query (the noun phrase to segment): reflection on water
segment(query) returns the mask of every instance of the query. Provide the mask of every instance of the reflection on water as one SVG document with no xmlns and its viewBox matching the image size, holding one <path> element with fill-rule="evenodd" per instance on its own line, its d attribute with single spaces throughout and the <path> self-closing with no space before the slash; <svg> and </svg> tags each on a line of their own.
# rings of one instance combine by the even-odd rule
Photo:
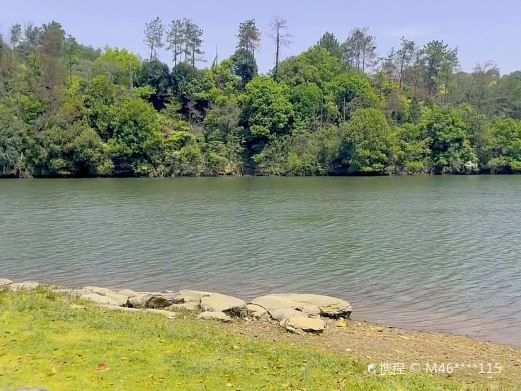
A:
<svg viewBox="0 0 521 391">
<path fill-rule="evenodd" d="M 113 179 L 0 181 L 0 276 L 18 280 L 31 279 L 71 286 L 94 285 L 150 290 L 191 288 L 213 290 L 248 298 L 272 292 L 286 291 L 328 294 L 348 299 L 354 306 L 353 318 L 410 328 L 425 328 L 521 345 L 521 260 L 521 196 L 521 177 L 398 177 L 394 178 L 228 178 L 163 180 Z"/>
</svg>

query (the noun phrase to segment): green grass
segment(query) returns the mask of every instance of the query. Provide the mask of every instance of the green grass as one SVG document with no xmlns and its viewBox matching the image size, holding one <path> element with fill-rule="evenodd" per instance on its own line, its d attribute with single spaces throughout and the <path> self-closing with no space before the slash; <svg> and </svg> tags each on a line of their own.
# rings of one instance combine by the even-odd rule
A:
<svg viewBox="0 0 521 391">
<path fill-rule="evenodd" d="M 365 363 L 358 363 L 348 356 L 330 354 L 310 348 L 260 341 L 232 335 L 217 323 L 197 320 L 188 315 L 172 321 L 159 315 L 140 313 L 112 312 L 84 303 L 85 307 L 74 306 L 75 299 L 46 290 L 15 293 L 0 290 L 0 390 L 18 387 L 44 387 L 53 390 L 306 390 L 461 390 L 463 386 L 432 377 L 416 375 L 385 376 L 367 376 Z"/>
</svg>

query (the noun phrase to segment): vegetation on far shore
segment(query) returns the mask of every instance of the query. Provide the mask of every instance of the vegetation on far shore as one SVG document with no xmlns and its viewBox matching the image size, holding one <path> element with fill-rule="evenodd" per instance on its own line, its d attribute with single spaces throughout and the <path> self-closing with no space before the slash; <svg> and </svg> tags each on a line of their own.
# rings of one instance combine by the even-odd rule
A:
<svg viewBox="0 0 521 391">
<path fill-rule="evenodd" d="M 0 388 L 27 387 L 44 387 L 54 390 L 101 390 L 105 389 L 146 390 L 182 389 L 187 390 L 392 390 L 454 390 L 481 389 L 433 376 L 410 374 L 395 376 L 367 375 L 367 363 L 346 354 L 327 353 L 324 349 L 272 339 L 256 339 L 244 336 L 217 323 L 197 320 L 193 315 L 180 313 L 171 321 L 160 315 L 110 311 L 40 287 L 35 291 L 18 291 L 0 290 Z"/>
<path fill-rule="evenodd" d="M 493 63 L 479 65 L 471 72 L 462 72 L 458 66 L 458 51 L 442 41 L 434 40 L 422 45 L 404 38 L 389 54 L 378 53 L 375 37 L 365 28 L 357 28 L 343 40 L 327 32 L 311 47 L 299 55 L 283 59 L 284 48 L 289 44 L 289 28 L 284 18 L 276 17 L 271 32 L 261 32 L 253 19 L 240 24 L 237 36 L 237 51 L 230 57 L 222 60 L 202 52 L 204 31 L 190 19 L 174 20 L 166 25 L 158 18 L 146 24 L 144 39 L 150 49 L 146 60 L 124 49 L 108 48 L 101 50 L 80 44 L 55 21 L 41 26 L 14 24 L 4 38 L 0 35 L 0 176 L 145 176 L 149 177 L 219 175 L 437 174 L 512 173 L 521 171 L 521 72 L 502 75 Z M 266 76 L 258 73 L 255 54 L 261 40 L 267 48 L 269 35 L 274 35 L 273 47 L 275 66 Z M 166 48 L 170 57 L 167 65 L 158 58 L 158 48 Z"/>
</svg>

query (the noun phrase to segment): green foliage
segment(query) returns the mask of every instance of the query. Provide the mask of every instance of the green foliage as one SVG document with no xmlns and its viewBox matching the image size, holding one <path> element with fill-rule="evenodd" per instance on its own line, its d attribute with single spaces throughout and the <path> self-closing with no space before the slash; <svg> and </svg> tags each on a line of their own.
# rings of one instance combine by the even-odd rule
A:
<svg viewBox="0 0 521 391">
<path fill-rule="evenodd" d="M 210 67 L 203 69 L 194 66 L 201 60 L 203 31 L 190 19 L 174 19 L 166 29 L 157 17 L 145 26 L 145 41 L 150 51 L 146 61 L 124 49 L 97 49 L 80 44 L 55 21 L 39 26 L 14 24 L 7 39 L 0 38 L 0 176 L 51 176 L 130 175 L 134 176 L 231 175 L 426 174 L 516 173 L 521 171 L 521 71 L 502 76 L 494 63 L 480 64 L 470 73 L 458 71 L 458 53 L 442 41 L 431 41 L 422 47 L 403 37 L 398 50 L 392 50 L 383 61 L 378 61 L 376 39 L 364 28 L 356 28 L 342 45 L 332 33 L 325 33 L 316 44 L 301 54 L 279 61 L 275 72 L 269 76 L 258 75 L 255 53 L 262 35 L 252 18 L 239 26 L 237 50 L 232 56 L 219 62 L 217 55 Z M 174 64 L 173 68 L 159 59 L 158 51 L 166 42 Z M 279 35 L 278 49 L 287 37 Z M 280 28 L 285 28 L 285 20 L 278 18 Z"/>
<path fill-rule="evenodd" d="M 93 65 L 95 74 L 97 75 L 101 74 L 107 76 L 107 77 L 111 83 L 118 84 L 128 87 L 133 87 L 135 76 L 140 70 L 141 66 L 141 61 L 138 56 L 123 49 L 113 49 L 109 48 L 105 50 L 103 54 L 96 59 Z"/>
<path fill-rule="evenodd" d="M 342 148 L 342 155 L 347 166 L 350 171 L 375 174 L 381 174 L 385 173 L 391 158 L 392 142 L 391 129 L 385 117 L 382 112 L 375 109 L 358 109 L 353 115 L 350 121 L 342 125 L 341 129 L 344 134 L 344 138 Z"/>
<path fill-rule="evenodd" d="M 289 89 L 285 84 L 279 83 L 268 77 L 258 77 L 246 85 L 246 92 L 243 115 L 249 127 L 251 136 L 257 138 L 267 138 L 272 134 L 280 134 L 287 133 L 289 124 L 293 114 L 293 108 L 289 98 Z"/>
<path fill-rule="evenodd" d="M 302 128 L 304 129 L 313 127 L 313 124 L 321 114 L 322 102 L 323 97 L 322 92 L 316 84 L 312 83 L 308 83 L 295 86 L 291 91 L 291 102 L 294 108 L 295 116 L 295 127 Z"/>
<path fill-rule="evenodd" d="M 151 106 L 139 99 L 133 99 L 125 102 L 118 106 L 111 123 L 112 129 L 112 137 L 108 142 L 110 153 L 116 154 L 123 157 L 142 159 L 146 158 L 150 151 L 156 148 L 161 142 L 161 136 L 157 114 Z"/>
<path fill-rule="evenodd" d="M 242 86 L 244 86 L 252 80 L 256 75 L 257 77 L 258 69 L 257 64 L 253 55 L 252 52 L 245 49 L 238 49 L 230 59 L 233 65 L 233 73 L 239 77 L 242 81 Z"/>
<path fill-rule="evenodd" d="M 489 138 L 486 147 L 490 157 L 488 165 L 494 172 L 517 172 L 521 171 L 521 122 L 513 119 L 505 119 L 494 122 L 489 129 Z"/>
<path fill-rule="evenodd" d="M 431 151 L 431 168 L 434 173 L 468 173 L 475 172 L 478 168 L 476 155 L 468 139 L 468 125 L 463 119 L 460 112 L 449 110 L 434 110 L 427 114 L 425 118 L 420 124 L 421 133 L 423 138 L 429 140 L 429 147 Z"/>
<path fill-rule="evenodd" d="M 344 59 L 344 51 L 340 43 L 337 39 L 332 33 L 327 32 L 319 39 L 318 46 L 324 49 L 332 56 L 337 58 L 338 60 L 343 61 Z"/>
<path fill-rule="evenodd" d="M 279 66 L 278 80 L 286 84 L 291 87 L 306 83 L 313 83 L 322 88 L 328 83 L 344 71 L 344 69 L 339 59 L 331 54 L 325 49 L 319 46 L 314 46 L 297 57 L 293 57 L 281 62 Z"/>
<path fill-rule="evenodd" d="M 363 108 L 373 107 L 377 106 L 379 100 L 372 88 L 370 82 L 366 76 L 358 73 L 343 73 L 334 79 L 326 85 L 326 89 L 329 99 L 336 104 L 336 116 L 345 121 L 350 117 L 351 113 L 358 109 Z"/>
</svg>

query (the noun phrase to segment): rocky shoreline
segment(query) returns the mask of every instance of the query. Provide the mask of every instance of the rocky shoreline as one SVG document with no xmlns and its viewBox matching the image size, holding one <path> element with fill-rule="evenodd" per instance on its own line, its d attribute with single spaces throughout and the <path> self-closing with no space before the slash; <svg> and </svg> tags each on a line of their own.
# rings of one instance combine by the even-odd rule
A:
<svg viewBox="0 0 521 391">
<path fill-rule="evenodd" d="M 113 290 L 107 288 L 90 286 L 74 289 L 54 286 L 32 281 L 16 282 L 6 279 L 0 279 L 0 288 L 9 289 L 13 291 L 35 289 L 43 286 L 113 310 L 154 312 L 173 319 L 178 311 L 191 311 L 198 312 L 198 318 L 205 320 L 217 320 L 230 323 L 235 318 L 247 318 L 255 320 L 276 321 L 287 331 L 298 334 L 311 333 L 320 334 L 331 324 L 341 325 L 351 315 L 352 307 L 348 301 L 342 299 L 324 295 L 287 293 L 273 294 L 258 297 L 248 302 L 236 297 L 213 292 L 189 290 L 154 292 L 137 292 L 129 289 Z"/>
</svg>

